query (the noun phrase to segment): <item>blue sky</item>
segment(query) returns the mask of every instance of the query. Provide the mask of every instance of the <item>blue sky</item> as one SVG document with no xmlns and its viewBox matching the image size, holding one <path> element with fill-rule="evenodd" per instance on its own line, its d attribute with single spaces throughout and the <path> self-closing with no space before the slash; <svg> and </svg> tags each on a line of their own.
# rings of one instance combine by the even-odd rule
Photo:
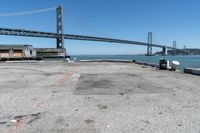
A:
<svg viewBox="0 0 200 133">
<path fill-rule="evenodd" d="M 87 35 L 98 36 L 110 36 L 116 38 L 134 40 L 147 42 L 147 32 L 153 32 L 153 43 L 157 43 L 172 46 L 173 39 L 177 41 L 177 47 L 182 48 L 184 44 L 188 47 L 196 48 L 200 48 L 200 7 L 199 9 L 200 1 L 198 0 L 123 0 L 125 1 L 119 0 L 39 0 L 2 0 L 0 3 L 1 6 L 0 13 L 27 11 L 53 7 L 60 5 L 64 5 L 64 32 L 67 33 Z M 79 41 L 65 40 L 65 46 L 69 54 L 133 54 L 146 53 L 146 47 L 133 45 L 123 45 L 97 42 Z M 45 31 L 56 32 L 55 10 L 43 13 L 24 16 L 0 17 L 0 21 L 1 27 L 14 28 L 20 28 Z M 54 39 L 28 38 L 24 37 L 0 36 L 0 44 L 31 44 L 35 47 L 55 47 L 56 43 Z M 98 33 L 94 32 L 88 25 L 93 27 Z M 154 52 L 161 49 L 153 48 Z"/>
</svg>

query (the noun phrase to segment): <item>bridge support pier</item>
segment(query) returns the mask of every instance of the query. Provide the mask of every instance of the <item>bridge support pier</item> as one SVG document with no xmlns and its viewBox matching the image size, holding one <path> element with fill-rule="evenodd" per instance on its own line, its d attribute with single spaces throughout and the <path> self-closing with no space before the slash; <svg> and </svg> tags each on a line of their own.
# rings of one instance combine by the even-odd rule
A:
<svg viewBox="0 0 200 133">
<path fill-rule="evenodd" d="M 173 55 L 176 55 L 176 41 L 173 41 Z"/>
<path fill-rule="evenodd" d="M 164 48 L 163 46 L 163 56 L 167 56 L 168 54 L 168 49 L 166 45 Z"/>
<path fill-rule="evenodd" d="M 152 32 L 149 32 L 148 35 L 147 44 L 148 42 L 147 51 L 147 56 L 152 56 Z"/>
<path fill-rule="evenodd" d="M 57 30 L 57 34 L 59 34 L 59 36 L 57 38 L 57 48 L 63 48 L 64 50 L 64 44 L 63 29 L 63 7 L 62 6 L 58 6 L 56 10 L 56 14 L 57 22 L 56 20 Z"/>
</svg>

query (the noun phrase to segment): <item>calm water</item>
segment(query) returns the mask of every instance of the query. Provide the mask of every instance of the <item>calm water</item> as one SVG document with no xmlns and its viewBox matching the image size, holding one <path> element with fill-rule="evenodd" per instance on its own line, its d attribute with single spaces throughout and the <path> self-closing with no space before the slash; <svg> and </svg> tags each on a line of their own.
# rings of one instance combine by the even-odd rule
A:
<svg viewBox="0 0 200 133">
<path fill-rule="evenodd" d="M 150 56 L 134 55 L 78 55 L 76 56 L 72 56 L 72 58 L 75 57 L 79 60 L 94 59 L 118 59 L 131 60 L 142 61 L 147 62 L 154 63 L 158 64 L 160 59 L 160 58 L 164 58 L 169 60 L 170 61 L 176 60 L 180 62 L 181 64 L 179 68 L 181 70 L 182 70 L 187 67 L 194 68 L 200 68 L 200 58 L 199 54 L 198 56 Z"/>
</svg>

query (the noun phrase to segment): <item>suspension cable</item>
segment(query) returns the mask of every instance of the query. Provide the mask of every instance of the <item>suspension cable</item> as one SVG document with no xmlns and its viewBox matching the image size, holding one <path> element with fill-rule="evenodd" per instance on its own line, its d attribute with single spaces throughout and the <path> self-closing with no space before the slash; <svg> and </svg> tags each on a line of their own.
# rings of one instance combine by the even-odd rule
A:
<svg viewBox="0 0 200 133">
<path fill-rule="evenodd" d="M 89 24 L 85 22 L 81 19 L 79 19 L 81 18 L 77 16 L 72 13 L 71 11 L 67 10 L 67 13 L 66 13 L 68 17 L 69 18 L 79 25 L 80 26 L 85 29 L 91 31 L 96 34 L 99 35 L 103 35 L 103 36 L 108 38 L 111 37 L 109 38 L 113 37 L 108 35 L 104 32 L 103 32 L 95 27 L 90 25 L 91 24 Z"/>
<path fill-rule="evenodd" d="M 54 10 L 58 7 L 54 7 L 50 8 L 42 9 L 30 11 L 20 12 L 5 13 L 0 13 L 0 17 L 4 17 L 17 16 L 21 16 L 35 14 L 39 13 L 46 12 L 53 10 Z"/>
</svg>

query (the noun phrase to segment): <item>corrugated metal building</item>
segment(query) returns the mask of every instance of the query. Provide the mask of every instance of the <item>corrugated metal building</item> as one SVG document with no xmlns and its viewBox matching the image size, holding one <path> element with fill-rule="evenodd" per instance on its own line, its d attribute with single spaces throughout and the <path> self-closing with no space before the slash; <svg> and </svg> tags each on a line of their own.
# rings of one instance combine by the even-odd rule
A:
<svg viewBox="0 0 200 133">
<path fill-rule="evenodd" d="M 30 45 L 0 45 L 0 58 L 22 58 L 26 57 L 27 58 L 36 57 L 36 50 Z"/>
</svg>

